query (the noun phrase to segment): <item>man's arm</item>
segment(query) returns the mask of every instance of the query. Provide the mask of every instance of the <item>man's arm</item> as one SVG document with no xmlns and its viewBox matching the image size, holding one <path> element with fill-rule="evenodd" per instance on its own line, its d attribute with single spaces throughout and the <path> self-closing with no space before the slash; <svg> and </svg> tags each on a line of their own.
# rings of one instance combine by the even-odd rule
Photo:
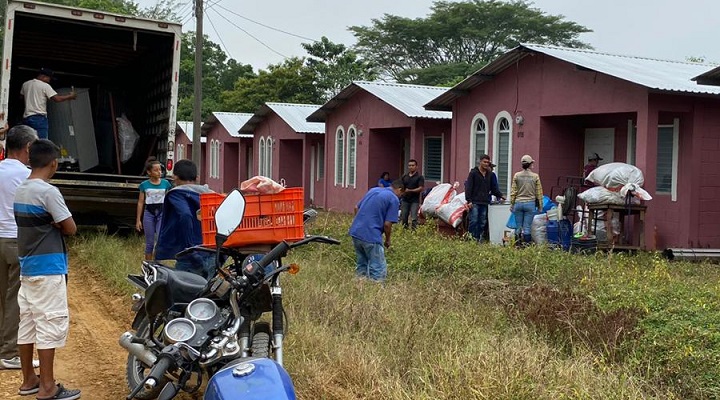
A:
<svg viewBox="0 0 720 400">
<path fill-rule="evenodd" d="M 69 100 L 73 100 L 77 98 L 77 95 L 74 91 L 67 95 L 56 95 L 51 97 L 51 101 L 52 100 L 57 103 Z"/>
<path fill-rule="evenodd" d="M 66 219 L 56 224 L 56 225 L 61 231 L 64 235 L 69 235 L 67 236 L 73 235 L 77 232 L 77 228 L 73 218 L 71 217 L 70 217 Z"/>
<path fill-rule="evenodd" d="M 383 229 L 384 227 L 385 240 L 384 244 L 386 248 L 389 248 L 391 243 L 391 239 L 392 227 L 393 223 L 385 220 L 384 224 Z"/>
</svg>

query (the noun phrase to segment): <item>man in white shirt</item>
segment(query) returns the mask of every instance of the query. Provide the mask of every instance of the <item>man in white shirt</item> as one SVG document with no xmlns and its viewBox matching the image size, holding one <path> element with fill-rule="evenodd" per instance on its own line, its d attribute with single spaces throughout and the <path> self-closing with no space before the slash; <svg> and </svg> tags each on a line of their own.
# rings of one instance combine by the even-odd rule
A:
<svg viewBox="0 0 720 400">
<path fill-rule="evenodd" d="M 13 209 L 13 204 L 16 190 L 19 185 L 27 179 L 31 172 L 28 168 L 30 146 L 37 138 L 37 134 L 33 128 L 23 125 L 17 125 L 7 133 L 6 142 L 7 158 L 0 162 L 0 219 L 0 369 L 20 369 L 20 362 L 18 354 L 17 340 L 19 321 L 18 293 L 20 285 L 20 269 L 17 244 L 17 227 Z"/>
<path fill-rule="evenodd" d="M 23 116 L 23 123 L 33 128 L 37 131 L 38 137 L 48 139 L 47 99 L 51 99 L 55 102 L 61 102 L 75 99 L 77 96 L 74 91 L 67 95 L 59 95 L 49 84 L 55 73 L 51 70 L 43 67 L 36 78 L 25 82 L 22 86 L 20 95 L 24 97 L 25 109 Z"/>
</svg>

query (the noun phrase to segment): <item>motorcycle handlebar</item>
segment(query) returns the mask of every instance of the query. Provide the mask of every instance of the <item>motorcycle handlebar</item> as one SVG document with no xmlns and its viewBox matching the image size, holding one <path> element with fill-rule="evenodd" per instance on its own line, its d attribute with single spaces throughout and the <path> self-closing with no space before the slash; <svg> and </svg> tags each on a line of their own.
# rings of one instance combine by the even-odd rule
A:
<svg viewBox="0 0 720 400">
<path fill-rule="evenodd" d="M 154 366 L 152 368 L 147 378 L 144 383 L 146 389 L 150 390 L 156 387 L 161 380 L 165 374 L 175 363 L 174 359 L 170 356 L 166 355 L 167 356 L 161 356 Z"/>
<path fill-rule="evenodd" d="M 245 268 L 245 275 L 252 283 L 262 281 L 265 277 L 264 271 L 267 266 L 287 255 L 288 250 L 313 242 L 319 242 L 327 244 L 340 244 L 339 240 L 325 236 L 309 236 L 299 241 L 291 244 L 284 241 L 275 246 L 271 251 L 264 255 L 262 259 Z"/>
</svg>

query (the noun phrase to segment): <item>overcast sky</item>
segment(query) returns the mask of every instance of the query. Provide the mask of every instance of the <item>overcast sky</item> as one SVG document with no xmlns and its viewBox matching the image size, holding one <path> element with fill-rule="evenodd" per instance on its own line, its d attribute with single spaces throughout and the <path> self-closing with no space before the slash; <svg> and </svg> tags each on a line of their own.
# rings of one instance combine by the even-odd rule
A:
<svg viewBox="0 0 720 400">
<path fill-rule="evenodd" d="M 331 41 L 352 45 L 356 38 L 346 30 L 348 26 L 359 25 L 369 26 L 373 18 L 381 18 L 385 13 L 413 18 L 427 16 L 433 0 L 272 0 L 257 1 L 235 0 L 204 0 L 208 9 L 205 16 L 204 30 L 211 40 L 223 46 L 231 57 L 242 63 L 253 65 L 254 69 L 265 68 L 268 64 L 283 62 L 283 57 L 302 56 L 306 54 L 299 44 L 306 40 L 269 29 L 244 19 L 239 16 L 303 37 L 317 39 L 326 35 Z M 716 39 L 720 36 L 720 0 L 535 0 L 533 5 L 546 13 L 564 15 L 566 19 L 588 27 L 595 32 L 581 35 L 580 39 L 591 44 L 597 51 L 681 61 L 689 56 L 702 57 L 709 61 L 720 62 L 720 48 Z M 184 31 L 195 30 L 195 19 L 190 17 L 191 5 L 188 0 L 179 0 L 188 4 L 180 8 L 180 15 L 184 17 Z M 137 0 L 143 6 L 153 5 L 156 0 Z"/>
</svg>

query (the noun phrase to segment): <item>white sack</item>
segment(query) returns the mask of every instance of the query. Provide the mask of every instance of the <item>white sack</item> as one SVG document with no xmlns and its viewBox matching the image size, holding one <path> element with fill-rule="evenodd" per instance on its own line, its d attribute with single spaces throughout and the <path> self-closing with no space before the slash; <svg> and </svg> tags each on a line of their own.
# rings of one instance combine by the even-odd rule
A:
<svg viewBox="0 0 720 400">
<path fill-rule="evenodd" d="M 629 183 L 633 183 L 641 187 L 644 183 L 644 175 L 640 169 L 632 165 L 623 163 L 616 162 L 602 165 L 593 170 L 586 178 L 586 180 L 605 187 L 618 189 Z"/>
<path fill-rule="evenodd" d="M 463 214 L 466 209 L 467 204 L 464 193 L 461 193 L 454 196 L 450 202 L 440 206 L 436 211 L 436 215 L 443 221 L 455 228 L 459 226 L 462 221 Z"/>
<path fill-rule="evenodd" d="M 543 244 L 547 242 L 547 224 L 548 222 L 547 215 L 543 213 L 544 214 L 538 214 L 534 216 L 531 226 L 531 237 L 534 243 L 539 244 Z"/>
<path fill-rule="evenodd" d="M 455 188 L 450 183 L 442 183 L 432 188 L 429 194 L 425 197 L 419 211 L 426 216 L 435 216 L 439 207 L 451 201 L 456 194 Z"/>
</svg>

